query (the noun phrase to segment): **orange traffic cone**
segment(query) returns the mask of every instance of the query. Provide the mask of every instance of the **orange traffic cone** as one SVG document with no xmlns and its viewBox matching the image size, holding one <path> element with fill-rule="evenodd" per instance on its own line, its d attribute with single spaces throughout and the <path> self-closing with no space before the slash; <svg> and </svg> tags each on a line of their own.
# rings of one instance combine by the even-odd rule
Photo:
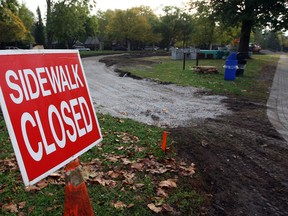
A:
<svg viewBox="0 0 288 216">
<path fill-rule="evenodd" d="M 66 164 L 65 183 L 66 181 L 65 193 L 64 212 L 64 216 L 94 216 L 94 212 L 91 204 L 85 182 L 81 173 L 79 160 L 77 159 L 68 164 L 67 166 Z"/>
</svg>

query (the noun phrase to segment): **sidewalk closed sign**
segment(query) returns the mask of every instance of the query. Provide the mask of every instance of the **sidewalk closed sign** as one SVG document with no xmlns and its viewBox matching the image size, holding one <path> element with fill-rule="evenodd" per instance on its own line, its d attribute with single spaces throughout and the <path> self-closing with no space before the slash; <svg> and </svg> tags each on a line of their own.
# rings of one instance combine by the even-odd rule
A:
<svg viewBox="0 0 288 216">
<path fill-rule="evenodd" d="M 94 110 L 85 76 L 78 51 L 70 50 L 28 50 L 26 51 L 0 51 L 0 98 L 1 106 L 14 150 L 23 179 L 25 185 L 32 185 L 68 163 L 94 146 L 102 140 L 102 136 L 100 130 L 97 118 Z"/>
</svg>

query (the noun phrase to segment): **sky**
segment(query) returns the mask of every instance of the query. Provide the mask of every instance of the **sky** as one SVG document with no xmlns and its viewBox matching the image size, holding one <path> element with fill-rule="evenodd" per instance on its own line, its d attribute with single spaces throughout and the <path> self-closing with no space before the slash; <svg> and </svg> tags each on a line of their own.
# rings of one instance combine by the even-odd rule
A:
<svg viewBox="0 0 288 216">
<path fill-rule="evenodd" d="M 113 9 L 111 10 L 120 9 L 125 9 L 142 5 L 149 6 L 154 10 L 157 15 L 161 10 L 160 9 L 164 6 L 173 6 L 182 7 L 187 0 L 96 0 L 96 10 L 101 9 L 99 10 L 105 11 L 108 9 Z M 36 14 L 36 10 L 39 5 L 42 14 L 46 14 L 46 0 L 20 0 L 17 2 L 21 3 L 20 2 L 26 3 L 27 8 L 35 14 Z"/>
</svg>

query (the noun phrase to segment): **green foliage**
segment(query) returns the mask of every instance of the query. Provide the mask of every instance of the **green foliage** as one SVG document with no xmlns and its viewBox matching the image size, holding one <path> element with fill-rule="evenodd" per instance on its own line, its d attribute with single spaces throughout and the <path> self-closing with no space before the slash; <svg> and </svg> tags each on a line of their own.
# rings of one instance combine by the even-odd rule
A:
<svg viewBox="0 0 288 216">
<path fill-rule="evenodd" d="M 227 1 L 211 0 L 199 0 L 197 1 L 190 1 L 191 5 L 199 9 L 204 8 L 209 8 L 209 14 L 217 20 L 221 22 L 228 27 L 236 27 L 241 25 L 241 32 L 240 37 L 239 52 L 248 52 L 248 48 L 250 39 L 250 35 L 253 27 L 269 27 L 270 29 L 279 30 L 288 29 L 287 20 L 288 7 L 286 0 L 271 0 L 267 1 L 249 0 L 245 1 L 241 0 L 231 0 Z M 208 10 L 204 10 L 205 15 Z"/>
<path fill-rule="evenodd" d="M 1 13 L 0 20 L 0 28 L 2 33 L 0 35 L 0 42 L 13 42 L 18 41 L 25 40 L 29 34 L 24 24 L 20 18 L 10 10 L 11 9 L 1 7 L 0 10 L 0 15 Z"/>
<path fill-rule="evenodd" d="M 158 17 L 153 12 L 150 7 L 140 6 L 141 7 L 136 7 L 125 10 L 108 10 L 104 12 L 98 10 L 97 16 L 99 24 L 99 33 L 98 38 L 103 41 L 105 39 L 111 47 L 111 41 L 118 43 L 127 44 L 128 48 L 132 49 L 140 47 L 144 44 L 151 44 L 159 42 L 161 39 L 161 34 L 159 30 L 159 25 L 160 21 Z"/>
<path fill-rule="evenodd" d="M 144 15 L 145 11 L 146 10 L 143 11 L 143 8 L 139 7 L 140 8 L 136 7 L 135 8 L 131 8 L 126 10 L 116 10 L 111 18 L 111 22 L 108 24 L 106 28 L 110 33 L 113 38 L 119 41 L 124 41 L 128 43 L 128 49 L 130 49 L 131 43 L 133 41 L 138 41 L 142 42 L 146 41 L 150 39 L 152 34 L 152 29 L 147 16 Z"/>
<path fill-rule="evenodd" d="M 172 6 L 167 6 L 163 8 L 164 15 L 160 17 L 160 21 L 159 26 L 158 28 L 162 35 L 162 42 L 161 42 L 168 50 L 170 46 L 175 46 L 186 47 L 190 45 L 191 43 L 191 38 L 195 37 L 192 33 L 192 32 L 196 32 L 195 22 L 193 20 L 193 16 L 181 10 L 180 8 Z"/>
<path fill-rule="evenodd" d="M 281 49 L 280 41 L 278 36 L 276 32 L 266 32 L 266 34 L 264 38 L 264 43 L 265 41 L 266 48 L 274 51 L 280 51 Z"/>
<path fill-rule="evenodd" d="M 183 36 L 185 35 L 185 41 L 186 39 L 186 35 L 190 34 L 192 30 L 191 25 L 190 27 L 189 22 L 191 19 L 188 14 L 184 13 L 181 12 L 180 8 L 172 6 L 167 6 L 163 8 L 164 15 L 160 17 L 160 21 L 161 21 L 159 29 L 160 29 L 163 38 L 162 42 L 168 50 L 170 46 L 174 46 L 178 39 Z M 186 18 L 188 19 L 186 23 Z"/>
<path fill-rule="evenodd" d="M 33 27 L 33 22 L 34 16 L 32 12 L 28 10 L 25 4 L 19 5 L 17 1 L 18 0 L 13 0 L 9 1 L 1 1 L 0 4 L 0 28 L 2 33 L 0 35 L 0 42 L 8 43 L 21 41 L 24 42 L 29 42 L 33 41 L 32 34 L 31 36 L 31 31 Z"/>
<path fill-rule="evenodd" d="M 66 48 L 67 48 L 71 47 L 76 40 L 85 32 L 83 15 L 84 17 L 86 16 L 82 13 L 86 12 L 80 7 L 76 5 L 72 4 L 67 5 L 63 2 L 62 2 L 54 4 L 52 15 L 51 16 L 55 38 L 56 39 L 65 43 Z"/>
<path fill-rule="evenodd" d="M 52 39 L 58 40 L 60 43 L 64 43 L 66 48 L 71 48 L 74 43 L 78 40 L 82 38 L 86 38 L 89 36 L 93 36 L 96 34 L 98 26 L 96 19 L 92 16 L 93 17 L 89 16 L 89 9 L 94 5 L 90 5 L 89 1 L 82 1 L 71 0 L 67 1 L 61 1 L 51 5 L 51 2 L 48 2 L 50 6 L 50 10 L 51 11 L 47 10 L 47 35 L 48 43 L 52 43 Z"/>
<path fill-rule="evenodd" d="M 192 43 L 199 46 L 199 45 L 202 47 L 210 47 L 210 46 L 215 40 L 215 34 L 216 26 L 214 20 L 209 17 L 203 16 L 195 16 L 193 20 L 194 30 L 192 34 Z"/>
<path fill-rule="evenodd" d="M 224 1 L 212 0 L 211 5 L 216 16 L 220 17 L 222 22 L 228 24 L 229 26 L 237 24 L 242 22 L 245 20 L 252 20 L 255 26 L 259 25 L 264 26 L 270 25 L 268 26 L 272 29 L 277 29 L 279 30 L 283 28 L 287 28 L 287 22 L 285 23 L 287 19 L 287 13 L 288 9 L 286 0 L 273 0 L 265 1 L 251 0 L 247 1 L 237 0 Z"/>
<path fill-rule="evenodd" d="M 12 13 L 17 14 L 19 6 L 19 4 L 17 0 L 1 0 L 0 3 L 0 8 L 5 8 L 9 9 Z M 0 15 L 1 17 L 1 13 Z"/>
<path fill-rule="evenodd" d="M 19 17 L 23 22 L 26 28 L 31 32 L 33 28 L 34 22 L 34 16 L 33 12 L 32 12 L 27 8 L 25 4 L 22 4 L 19 8 L 19 13 L 18 11 Z"/>
</svg>

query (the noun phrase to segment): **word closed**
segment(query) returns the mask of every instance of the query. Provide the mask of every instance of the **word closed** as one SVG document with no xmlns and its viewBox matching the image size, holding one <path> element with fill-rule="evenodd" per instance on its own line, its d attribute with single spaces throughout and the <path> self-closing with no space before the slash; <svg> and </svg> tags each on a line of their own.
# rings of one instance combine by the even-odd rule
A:
<svg viewBox="0 0 288 216">
<path fill-rule="evenodd" d="M 98 122 L 90 96 L 85 76 L 79 56 L 78 51 L 67 51 L 56 50 L 52 51 L 39 51 L 19 52 L 15 53 L 7 51 L 0 52 L 0 83 L 1 105 L 9 133 L 25 185 L 33 184 L 65 165 L 94 146 L 102 140 L 102 136 L 100 131 Z"/>
</svg>

